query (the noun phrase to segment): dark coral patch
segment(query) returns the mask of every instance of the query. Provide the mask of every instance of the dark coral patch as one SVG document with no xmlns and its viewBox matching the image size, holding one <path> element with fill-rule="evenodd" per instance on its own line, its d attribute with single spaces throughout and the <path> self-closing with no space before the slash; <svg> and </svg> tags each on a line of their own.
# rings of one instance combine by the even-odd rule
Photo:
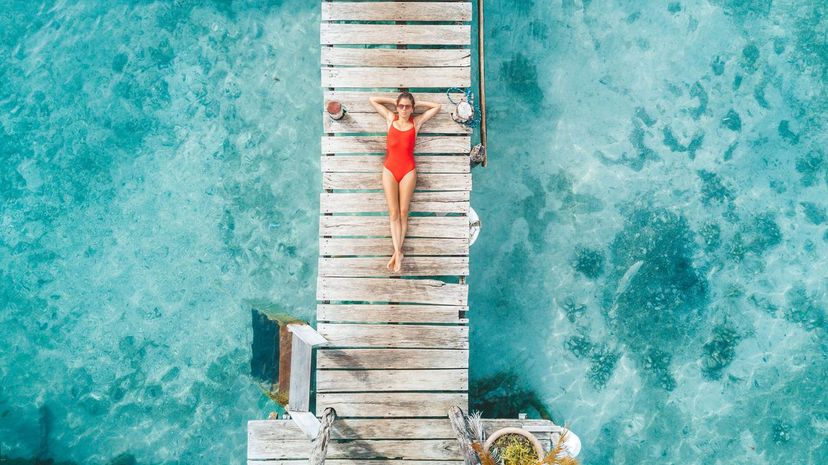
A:
<svg viewBox="0 0 828 465">
<path fill-rule="evenodd" d="M 706 308 L 708 300 L 708 285 L 701 272 L 692 265 L 696 250 L 695 235 L 684 217 L 663 209 L 640 209 L 631 211 L 623 230 L 617 234 L 610 248 L 614 272 L 609 279 L 618 282 L 619 289 L 609 289 L 604 299 L 608 323 L 621 341 L 631 348 L 633 357 L 645 368 L 654 384 L 668 390 L 676 386 L 669 369 L 672 353 L 683 349 L 697 330 L 697 320 Z"/>
<path fill-rule="evenodd" d="M 742 125 L 741 119 L 738 113 L 734 110 L 730 109 L 721 122 L 722 126 L 726 128 L 736 132 L 741 131 Z"/>
<path fill-rule="evenodd" d="M 734 329 L 725 325 L 717 325 L 713 330 L 711 338 L 703 345 L 703 353 L 701 361 L 702 365 L 702 373 L 705 378 L 711 380 L 716 380 L 721 379 L 724 369 L 729 366 L 735 357 L 735 349 L 742 338 L 740 334 Z"/>
<path fill-rule="evenodd" d="M 801 174 L 801 184 L 804 186 L 811 186 L 818 180 L 818 176 L 824 167 L 825 163 L 824 155 L 819 151 L 814 150 L 798 158 L 795 164 L 796 171 Z"/>
<path fill-rule="evenodd" d="M 725 186 L 721 178 L 718 174 L 704 170 L 699 170 L 697 174 L 702 182 L 701 192 L 702 200 L 705 205 L 709 205 L 713 203 L 721 203 L 733 200 L 735 196 L 730 189 Z"/>
<path fill-rule="evenodd" d="M 516 53 L 512 58 L 501 65 L 500 72 L 500 77 L 511 91 L 513 96 L 528 105 L 538 105 L 542 103 L 545 97 L 544 93 L 538 83 L 538 76 L 536 64 L 521 53 Z"/>
<path fill-rule="evenodd" d="M 781 230 L 774 217 L 771 213 L 758 215 L 751 220 L 741 224 L 739 229 L 734 236 L 732 245 L 729 252 L 732 257 L 738 260 L 744 258 L 746 254 L 751 253 L 755 255 L 760 256 L 770 249 L 781 244 L 783 236 Z"/>
<path fill-rule="evenodd" d="M 790 128 L 790 122 L 787 120 L 781 120 L 778 126 L 778 134 L 785 140 L 794 145 L 799 143 L 800 138 L 798 134 L 794 133 Z"/>
<path fill-rule="evenodd" d="M 808 294 L 806 288 L 801 284 L 797 284 L 786 292 L 785 296 L 787 301 L 787 305 L 784 311 L 784 319 L 800 325 L 809 330 L 825 327 L 826 319 L 826 311 L 818 298 Z"/>
<path fill-rule="evenodd" d="M 576 248 L 572 263 L 573 268 L 588 278 L 592 279 L 596 279 L 603 273 L 605 258 L 603 253 L 599 250 L 583 247 Z"/>
<path fill-rule="evenodd" d="M 803 207 L 805 216 L 808 221 L 813 224 L 818 225 L 825 223 L 828 218 L 828 212 L 826 212 L 826 208 L 812 202 L 802 202 L 801 205 Z"/>
<path fill-rule="evenodd" d="M 721 229 L 719 225 L 714 223 L 709 223 L 702 226 L 698 231 L 704 245 L 704 250 L 707 252 L 711 252 L 720 246 L 721 242 Z"/>
</svg>

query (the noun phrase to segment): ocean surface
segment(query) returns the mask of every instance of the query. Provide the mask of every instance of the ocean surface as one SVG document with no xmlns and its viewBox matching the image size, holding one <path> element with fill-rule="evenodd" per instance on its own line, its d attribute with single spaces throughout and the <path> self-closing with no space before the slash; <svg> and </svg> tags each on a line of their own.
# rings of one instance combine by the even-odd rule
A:
<svg viewBox="0 0 828 465">
<path fill-rule="evenodd" d="M 580 435 L 584 465 L 661 463 L 704 464 L 828 464 L 828 110 L 828 5 L 820 0 L 577 1 L 488 0 L 486 6 L 489 167 L 475 169 L 472 202 L 484 225 L 471 254 L 471 405 L 489 417 L 548 416 Z M 244 464 L 247 419 L 263 418 L 275 408 L 258 386 L 269 375 L 258 334 L 266 331 L 250 302 L 263 302 L 308 320 L 314 316 L 319 194 L 319 1 L 32 1 L 0 0 L 0 459 L 10 463 L 113 464 Z"/>
</svg>

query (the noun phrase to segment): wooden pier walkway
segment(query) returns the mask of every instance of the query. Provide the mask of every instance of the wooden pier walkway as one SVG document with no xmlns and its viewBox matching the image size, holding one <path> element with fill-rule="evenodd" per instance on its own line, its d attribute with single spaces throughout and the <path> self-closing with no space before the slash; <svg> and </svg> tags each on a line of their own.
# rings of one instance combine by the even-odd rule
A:
<svg viewBox="0 0 828 465">
<path fill-rule="evenodd" d="M 326 462 L 342 465 L 358 464 L 461 465 L 462 455 L 446 414 L 452 405 L 468 408 L 468 287 L 464 279 L 469 275 L 469 204 L 472 181 L 468 154 L 471 147 L 470 128 L 451 120 L 452 105 L 446 95 L 446 89 L 470 87 L 472 3 L 465 1 L 422 2 L 322 1 L 320 26 L 321 72 L 324 101 L 338 100 L 348 112 L 342 120 L 332 120 L 319 104 L 322 121 L 319 263 L 317 287 L 317 331 L 328 343 L 316 349 L 316 417 L 328 406 L 337 411 Z M 381 177 L 387 126 L 369 103 L 369 94 L 395 97 L 401 90 L 411 90 L 416 99 L 444 103 L 443 110 L 420 129 L 415 150 L 419 182 L 410 207 L 411 216 L 404 246 L 405 261 L 399 276 L 385 270 L 393 250 Z M 311 448 L 307 437 L 292 420 L 266 420 L 249 422 L 248 465 L 307 463 Z M 463 94 L 452 95 L 457 102 Z"/>
<path fill-rule="evenodd" d="M 321 2 L 321 77 L 325 101 L 338 100 L 348 111 L 344 119 L 334 121 L 323 112 L 322 176 L 317 321 L 317 330 L 329 343 L 316 352 L 316 414 L 331 406 L 337 411 L 338 439 L 353 439 L 357 442 L 331 445 L 329 459 L 357 459 L 397 457 L 425 460 L 461 460 L 446 414 L 451 404 L 467 409 L 468 367 L 467 285 L 461 282 L 469 273 L 469 197 L 472 184 L 468 157 L 471 129 L 452 120 L 446 88 L 470 86 L 471 2 Z M 393 250 L 381 177 L 387 126 L 368 101 L 369 94 L 396 97 L 399 91 L 417 88 L 415 99 L 445 103 L 443 110 L 419 130 L 415 152 L 419 180 L 410 207 L 410 224 L 404 247 L 405 260 L 399 276 L 388 272 L 385 266 Z M 439 277 L 461 277 L 453 283 Z"/>
</svg>

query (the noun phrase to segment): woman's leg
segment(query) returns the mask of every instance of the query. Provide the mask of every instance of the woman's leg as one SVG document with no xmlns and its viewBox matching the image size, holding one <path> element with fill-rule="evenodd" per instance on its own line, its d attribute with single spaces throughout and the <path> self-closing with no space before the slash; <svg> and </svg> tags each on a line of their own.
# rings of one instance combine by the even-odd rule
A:
<svg viewBox="0 0 828 465">
<path fill-rule="evenodd" d="M 392 256 L 386 267 L 390 270 L 394 267 L 397 259 L 397 252 L 401 246 L 401 232 L 399 202 L 399 187 L 393 175 L 387 168 L 383 167 L 382 179 L 382 183 L 388 207 L 390 227 L 391 231 L 393 250 Z"/>
<path fill-rule="evenodd" d="M 400 223 L 401 227 L 399 247 L 397 254 L 397 259 L 394 272 L 399 272 L 401 268 L 403 256 L 402 249 L 407 231 L 409 212 L 409 205 L 415 189 L 417 176 L 415 168 L 405 175 L 401 180 L 399 184 L 399 201 Z"/>
</svg>

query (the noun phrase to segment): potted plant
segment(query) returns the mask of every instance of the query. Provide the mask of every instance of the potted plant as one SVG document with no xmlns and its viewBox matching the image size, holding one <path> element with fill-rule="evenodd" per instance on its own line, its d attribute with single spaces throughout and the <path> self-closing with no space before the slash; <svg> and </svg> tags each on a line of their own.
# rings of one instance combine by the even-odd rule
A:
<svg viewBox="0 0 828 465">
<path fill-rule="evenodd" d="M 528 431 L 518 428 L 504 428 L 492 434 L 484 445 L 474 442 L 472 447 L 480 459 L 481 465 L 579 465 L 579 463 L 572 455 L 571 445 L 567 443 L 569 430 L 565 428 L 550 451 L 545 453 L 538 440 Z"/>
<path fill-rule="evenodd" d="M 498 462 L 502 463 L 502 465 L 533 465 L 539 462 L 544 456 L 544 451 L 542 446 L 534 435 L 522 428 L 510 427 L 506 427 L 498 430 L 491 434 L 484 444 L 484 450 L 489 451 L 495 457 L 499 458 Z"/>
</svg>

